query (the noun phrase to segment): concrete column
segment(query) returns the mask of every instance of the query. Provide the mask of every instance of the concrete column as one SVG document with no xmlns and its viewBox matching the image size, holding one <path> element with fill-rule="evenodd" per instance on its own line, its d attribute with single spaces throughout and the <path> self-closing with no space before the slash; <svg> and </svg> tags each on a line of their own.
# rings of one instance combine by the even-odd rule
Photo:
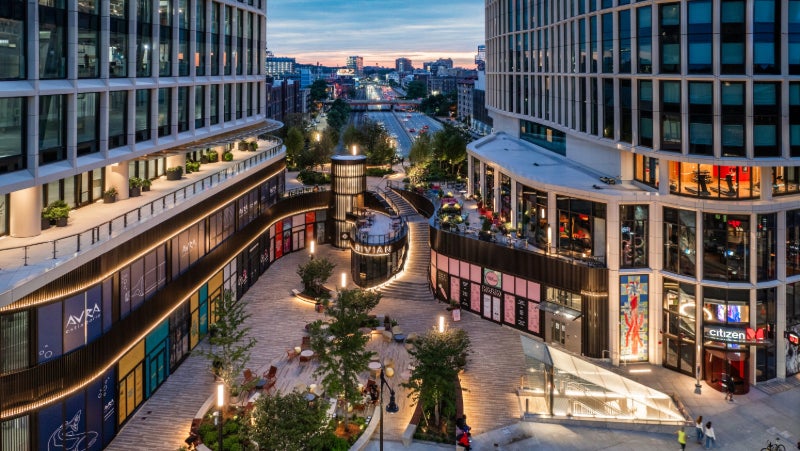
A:
<svg viewBox="0 0 800 451">
<path fill-rule="evenodd" d="M 473 171 L 473 159 L 472 157 L 468 152 L 467 157 L 467 192 L 468 196 L 472 196 L 474 194 L 473 185 L 474 182 L 473 177 L 474 172 Z"/>
<path fill-rule="evenodd" d="M 10 222 L 9 232 L 12 237 L 26 238 L 36 236 L 41 234 L 41 212 L 43 208 L 42 201 L 42 192 L 41 185 L 34 185 L 36 186 L 10 192 L 10 212 L 9 216 Z"/>
<path fill-rule="evenodd" d="M 167 156 L 166 161 L 166 169 L 173 167 L 180 167 L 185 168 L 186 159 L 186 155 L 183 153 L 179 154 L 175 154 Z M 222 151 L 219 154 L 220 162 L 222 157 Z"/>
<path fill-rule="evenodd" d="M 128 173 L 128 162 L 121 162 L 106 166 L 106 189 L 115 188 L 117 192 L 117 200 L 123 200 L 129 198 Z"/>
</svg>

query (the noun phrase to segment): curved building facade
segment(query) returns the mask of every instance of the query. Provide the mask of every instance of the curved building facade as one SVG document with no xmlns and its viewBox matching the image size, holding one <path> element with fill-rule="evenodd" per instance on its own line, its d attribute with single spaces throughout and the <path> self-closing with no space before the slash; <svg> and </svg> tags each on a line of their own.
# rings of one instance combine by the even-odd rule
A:
<svg viewBox="0 0 800 451">
<path fill-rule="evenodd" d="M 610 357 L 615 363 L 649 361 L 701 379 L 717 389 L 728 373 L 737 381 L 737 391 L 746 391 L 750 385 L 800 372 L 797 338 L 800 328 L 800 67 L 800 0 L 701 0 L 666 2 L 609 0 L 550 2 L 489 0 L 486 6 L 486 101 L 496 133 L 469 145 L 469 193 L 513 226 L 529 251 L 579 266 L 604 267 L 607 273 L 607 293 L 563 288 L 539 265 L 508 277 L 531 280 L 538 324 L 527 331 L 554 343 L 591 339 L 568 331 L 574 316 L 562 326 L 564 310 L 605 298 L 606 346 L 597 357 Z M 513 313 L 502 301 L 498 311 Z"/>
<path fill-rule="evenodd" d="M 265 120 L 266 96 L 263 64 L 266 38 L 266 0 L 9 0 L 0 2 L 0 286 L 0 450 L 64 448 L 102 449 L 207 333 L 216 300 L 227 291 L 238 299 L 274 260 L 304 246 L 306 234 L 323 236 L 328 196 L 303 201 L 289 196 L 281 202 L 285 189 L 285 156 L 281 141 L 264 135 L 282 124 Z M 72 209 L 65 229 L 47 230 L 42 208 L 59 200 Z M 236 153 L 232 164 L 209 166 L 179 182 L 167 182 L 163 176 L 219 160 L 229 151 Z M 121 202 L 138 194 L 140 180 L 158 180 L 144 198 L 110 206 L 98 205 L 113 188 Z"/>
</svg>

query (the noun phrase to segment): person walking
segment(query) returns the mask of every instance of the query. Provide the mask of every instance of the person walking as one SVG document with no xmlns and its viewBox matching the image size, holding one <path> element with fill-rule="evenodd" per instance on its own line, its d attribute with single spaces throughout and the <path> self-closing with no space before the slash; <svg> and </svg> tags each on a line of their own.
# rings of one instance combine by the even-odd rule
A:
<svg viewBox="0 0 800 451">
<path fill-rule="evenodd" d="M 730 402 L 734 402 L 733 398 L 735 389 L 735 383 L 733 379 L 732 375 L 728 375 L 727 379 L 725 380 L 726 392 L 727 390 L 726 396 L 726 400 Z"/>
<path fill-rule="evenodd" d="M 684 451 L 686 447 L 686 433 L 683 426 L 681 426 L 681 427 L 677 432 L 677 438 L 678 442 L 681 447 L 681 451 Z"/>
<path fill-rule="evenodd" d="M 705 448 L 708 449 L 715 448 L 715 439 L 716 439 L 713 427 L 710 421 L 706 423 L 704 432 L 705 436 Z"/>
<path fill-rule="evenodd" d="M 696 443 L 701 445 L 704 434 L 703 429 L 703 419 L 702 415 L 697 418 L 695 423 L 696 435 Z"/>
</svg>

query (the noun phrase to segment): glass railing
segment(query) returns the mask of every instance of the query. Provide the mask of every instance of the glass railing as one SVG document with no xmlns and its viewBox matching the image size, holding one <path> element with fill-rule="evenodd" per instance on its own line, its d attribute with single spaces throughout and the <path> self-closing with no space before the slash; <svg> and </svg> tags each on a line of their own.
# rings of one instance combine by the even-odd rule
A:
<svg viewBox="0 0 800 451">
<path fill-rule="evenodd" d="M 0 248 L 0 274 L 27 266 L 43 265 L 50 269 L 124 233 L 191 199 L 202 192 L 260 166 L 264 163 L 285 152 L 282 141 L 278 138 L 261 136 L 262 144 L 256 154 L 232 163 L 223 169 L 193 182 L 147 203 L 108 220 L 98 222 L 95 226 L 77 233 L 55 239 L 19 246 Z M 0 290 L 6 284 L 0 281 Z"/>
</svg>

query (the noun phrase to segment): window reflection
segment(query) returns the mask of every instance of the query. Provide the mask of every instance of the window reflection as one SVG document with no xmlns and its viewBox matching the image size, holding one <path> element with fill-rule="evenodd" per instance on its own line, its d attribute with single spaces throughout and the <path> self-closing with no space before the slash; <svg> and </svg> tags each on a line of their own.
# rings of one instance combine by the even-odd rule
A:
<svg viewBox="0 0 800 451">
<path fill-rule="evenodd" d="M 66 159 L 66 144 L 65 140 L 66 130 L 66 107 L 65 96 L 59 95 L 43 95 L 39 97 L 39 134 L 40 164 L 46 164 Z"/>
<path fill-rule="evenodd" d="M 94 2 L 86 1 L 84 7 L 84 11 L 79 8 L 78 19 L 78 45 L 77 54 L 78 78 L 97 78 L 99 74 L 99 15 L 94 13 Z"/>
<path fill-rule="evenodd" d="M 158 128 L 158 136 L 160 137 L 165 136 L 170 134 L 171 101 L 171 88 L 158 88 L 158 120 L 157 124 Z"/>
<path fill-rule="evenodd" d="M 695 276 L 696 258 L 696 216 L 694 211 L 664 208 L 663 212 L 664 236 L 664 243 L 663 264 L 666 271 L 689 276 Z"/>
<path fill-rule="evenodd" d="M 209 116 L 210 118 L 210 124 L 214 125 L 219 123 L 218 111 L 219 111 L 219 84 L 215 84 L 210 86 L 210 112 Z"/>
<path fill-rule="evenodd" d="M 800 274 L 800 210 L 791 210 L 786 212 L 786 275 L 791 276 Z"/>
<path fill-rule="evenodd" d="M 67 34 L 66 25 L 67 13 L 63 1 L 55 0 L 40 0 L 39 13 L 39 78 L 44 79 L 66 78 L 66 45 Z"/>
<path fill-rule="evenodd" d="M 204 127 L 205 109 L 205 86 L 196 86 L 194 91 L 195 95 L 195 129 L 198 129 Z"/>
<path fill-rule="evenodd" d="M 128 91 L 113 91 L 109 93 L 109 127 L 108 137 L 110 149 L 126 145 L 127 127 L 127 103 Z"/>
<path fill-rule="evenodd" d="M 136 142 L 139 142 L 149 140 L 151 136 L 150 132 L 151 124 L 150 113 L 151 115 L 151 103 L 150 90 L 136 90 L 136 103 L 135 107 L 136 115 L 135 124 Z"/>
<path fill-rule="evenodd" d="M 92 153 L 99 151 L 99 134 L 98 130 L 99 124 L 99 93 L 79 93 L 77 96 L 77 109 L 76 113 L 77 119 L 77 155 L 82 155 Z"/>
<path fill-rule="evenodd" d="M 0 5 L 0 79 L 21 79 L 26 77 L 25 61 L 25 27 L 26 7 L 25 2 L 18 0 L 3 1 L 4 5 Z"/>
<path fill-rule="evenodd" d="M 178 88 L 178 132 L 181 132 L 189 130 L 189 87 L 184 86 Z"/>
<path fill-rule="evenodd" d="M 25 168 L 24 149 L 24 135 L 25 133 L 24 120 L 26 116 L 25 111 L 25 98 L 19 97 L 14 98 L 0 98 L 0 173 L 9 172 Z"/>
<path fill-rule="evenodd" d="M 750 219 L 749 215 L 731 215 L 711 213 L 703 213 L 704 234 L 703 239 L 703 248 L 704 252 L 703 265 L 704 272 L 703 277 L 707 279 L 727 281 L 748 281 L 750 268 L 749 247 Z"/>
<path fill-rule="evenodd" d="M 717 166 L 718 165 L 669 162 L 670 177 L 670 192 L 677 195 L 703 197 L 732 200 L 739 199 L 756 198 L 760 197 L 760 182 L 761 168 L 757 167 Z"/>
<path fill-rule="evenodd" d="M 137 42 L 136 65 L 136 77 L 150 77 L 152 73 L 151 62 L 153 41 L 152 43 L 152 32 L 153 28 L 152 21 L 152 6 L 150 1 L 141 1 L 137 3 Z"/>
</svg>

